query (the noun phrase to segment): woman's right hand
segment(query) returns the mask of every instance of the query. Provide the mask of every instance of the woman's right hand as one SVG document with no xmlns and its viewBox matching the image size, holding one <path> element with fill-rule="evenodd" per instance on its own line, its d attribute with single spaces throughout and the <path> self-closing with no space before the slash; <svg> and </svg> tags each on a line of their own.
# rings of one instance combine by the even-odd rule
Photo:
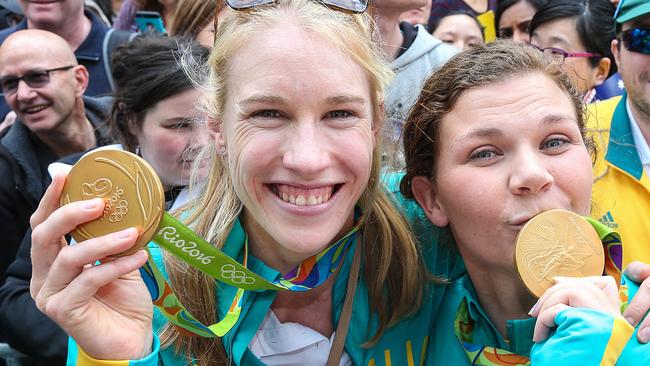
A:
<svg viewBox="0 0 650 366">
<path fill-rule="evenodd" d="M 32 276 L 30 290 L 38 308 L 66 331 L 88 355 L 94 358 L 108 360 L 139 359 L 151 353 L 152 339 L 152 321 L 153 309 L 150 295 L 137 270 L 147 261 L 147 253 L 143 250 L 128 256 L 111 259 L 107 257 L 121 252 L 131 247 L 137 238 L 137 230 L 133 228 L 92 239 L 71 246 L 67 245 L 64 236 L 80 224 L 100 217 L 104 207 L 104 201 L 98 198 L 91 200 L 74 202 L 59 208 L 59 200 L 66 177 L 60 175 L 55 177 L 30 220 L 32 231 Z M 101 260 L 101 265 L 92 265 Z"/>
</svg>

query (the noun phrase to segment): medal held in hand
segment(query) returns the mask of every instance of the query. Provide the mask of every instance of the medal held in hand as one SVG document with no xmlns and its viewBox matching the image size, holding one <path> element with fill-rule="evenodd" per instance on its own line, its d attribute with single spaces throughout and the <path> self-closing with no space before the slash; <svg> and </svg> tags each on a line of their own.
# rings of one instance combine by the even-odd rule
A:
<svg viewBox="0 0 650 366">
<path fill-rule="evenodd" d="M 542 213 L 531 219 L 521 230 L 516 240 L 515 257 L 515 262 L 520 278 L 531 293 L 539 297 L 549 288 L 554 285 L 553 278 L 557 276 L 568 277 L 577 277 L 598 276 L 602 275 L 605 264 L 605 258 L 603 244 L 599 235 L 594 228 L 586 219 L 575 213 L 563 210 L 551 210 Z"/>
<path fill-rule="evenodd" d="M 139 232 L 139 237 L 133 247 L 119 254 L 118 256 L 129 255 L 143 248 L 157 231 L 164 214 L 164 191 L 158 176 L 149 165 L 137 155 L 118 150 L 96 150 L 86 155 L 78 161 L 68 175 L 60 201 L 61 206 L 75 201 L 102 198 L 105 202 L 104 211 L 99 219 L 79 225 L 71 234 L 74 239 L 79 242 L 122 230 L 131 227 L 136 227 Z"/>
</svg>

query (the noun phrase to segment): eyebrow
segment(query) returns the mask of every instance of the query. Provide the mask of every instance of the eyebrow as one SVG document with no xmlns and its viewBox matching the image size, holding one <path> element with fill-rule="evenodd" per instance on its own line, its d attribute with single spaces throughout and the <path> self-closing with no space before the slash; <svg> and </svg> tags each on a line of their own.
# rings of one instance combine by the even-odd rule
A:
<svg viewBox="0 0 650 366">
<path fill-rule="evenodd" d="M 326 103 L 329 104 L 342 104 L 349 103 L 366 104 L 367 100 L 362 97 L 353 95 L 339 95 L 337 96 L 333 96 L 326 98 Z"/>
<path fill-rule="evenodd" d="M 285 105 L 289 103 L 283 98 L 278 96 L 268 95 L 258 95 L 247 98 L 243 100 L 238 103 L 240 107 L 243 107 L 252 104 L 260 103 L 269 104 L 280 104 Z"/>
<path fill-rule="evenodd" d="M 471 131 L 455 139 L 456 143 L 469 139 L 480 137 L 494 137 L 503 136 L 503 131 L 498 128 L 480 128 Z M 539 121 L 539 125 L 544 126 L 544 125 L 563 124 L 573 122 L 577 124 L 577 120 L 569 115 L 561 114 L 550 114 L 545 116 Z"/>
<path fill-rule="evenodd" d="M 550 40 L 552 44 L 559 43 L 563 44 L 564 45 L 569 45 L 569 41 L 565 38 L 561 36 L 552 36 Z"/>
<path fill-rule="evenodd" d="M 540 121 L 540 125 L 557 124 L 563 124 L 569 122 L 573 122 L 577 124 L 577 120 L 573 117 L 568 115 L 562 114 L 549 114 L 551 115 L 547 115 Z"/>
<path fill-rule="evenodd" d="M 457 143 L 466 140 L 479 137 L 485 137 L 502 136 L 504 132 L 500 129 L 496 128 L 480 128 L 471 131 L 467 133 L 456 138 L 455 142 Z"/>
<path fill-rule="evenodd" d="M 271 104 L 276 104 L 285 105 L 289 104 L 287 100 L 279 96 L 267 95 L 260 95 L 258 96 L 253 96 L 245 99 L 239 102 L 239 105 L 242 107 L 252 104 L 258 103 Z M 325 103 L 332 105 L 350 103 L 365 104 L 368 102 L 363 97 L 352 95 L 339 95 L 335 96 L 331 96 L 326 98 Z"/>
</svg>

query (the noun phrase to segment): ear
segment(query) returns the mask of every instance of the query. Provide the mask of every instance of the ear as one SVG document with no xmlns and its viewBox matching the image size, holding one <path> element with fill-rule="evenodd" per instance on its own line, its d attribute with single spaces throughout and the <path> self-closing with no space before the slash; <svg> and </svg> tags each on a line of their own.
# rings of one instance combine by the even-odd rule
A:
<svg viewBox="0 0 650 366">
<path fill-rule="evenodd" d="M 87 69 L 82 65 L 78 65 L 73 68 L 76 82 L 76 96 L 81 98 L 85 92 L 88 86 L 89 82 L 89 74 Z"/>
<path fill-rule="evenodd" d="M 213 136 L 214 137 L 217 150 L 221 149 L 221 148 L 226 146 L 225 140 L 224 136 L 222 132 L 222 119 L 213 117 L 208 117 L 207 121 L 207 125 L 208 129 Z"/>
<path fill-rule="evenodd" d="M 434 183 L 428 178 L 424 176 L 417 176 L 412 179 L 411 188 L 415 199 L 422 208 L 429 219 L 433 224 L 439 227 L 444 227 L 448 225 L 449 221 L 444 209 L 439 202 Z"/>
<path fill-rule="evenodd" d="M 619 69 L 621 64 L 620 61 L 620 49 L 622 46 L 619 41 L 618 39 L 613 39 L 615 40 L 612 40 L 610 48 L 612 53 L 614 57 L 614 61 Z"/>
<path fill-rule="evenodd" d="M 595 70 L 594 79 L 594 83 L 596 86 L 600 85 L 607 79 L 609 72 L 611 64 L 611 60 L 607 57 L 600 58 L 600 60 Z"/>
</svg>

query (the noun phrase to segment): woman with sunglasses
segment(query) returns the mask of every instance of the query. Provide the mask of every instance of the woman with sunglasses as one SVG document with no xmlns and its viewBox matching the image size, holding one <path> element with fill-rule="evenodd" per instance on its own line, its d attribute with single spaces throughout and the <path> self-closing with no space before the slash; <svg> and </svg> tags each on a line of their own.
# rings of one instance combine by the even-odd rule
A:
<svg viewBox="0 0 650 366">
<path fill-rule="evenodd" d="M 585 104 L 594 101 L 596 94 L 595 88 L 600 85 L 611 75 L 616 72 L 610 47 L 611 41 L 615 38 L 614 5 L 608 0 L 551 0 L 536 13 L 531 22 L 531 44 L 543 51 L 546 55 L 560 63 L 584 97 Z"/>
<path fill-rule="evenodd" d="M 182 322 L 172 316 L 180 309 L 153 311 L 150 294 L 137 271 L 148 259 L 144 250 L 97 266 L 85 266 L 132 246 L 137 235 L 132 229 L 61 248 L 62 237 L 81 223 L 99 217 L 103 204 L 95 201 L 76 202 L 57 209 L 63 179 L 55 178 L 34 219 L 32 292 L 40 309 L 54 319 L 76 342 L 69 345 L 70 362 L 131 359 L 133 364 L 268 365 L 305 364 L 355 365 L 422 362 L 428 353 L 428 331 L 440 300 L 429 274 L 448 274 L 454 258 L 445 248 L 427 250 L 423 258 L 407 223 L 384 192 L 379 177 L 383 91 L 391 73 L 371 39 L 370 17 L 349 13 L 363 11 L 366 3 L 328 2 L 328 7 L 310 0 L 282 0 L 270 5 L 230 12 L 218 28 L 216 43 L 209 61 L 211 86 L 206 98 L 213 138 L 204 153 L 212 161 L 208 179 L 197 185 L 196 198 L 182 215 L 198 235 L 248 267 L 233 267 L 228 273 L 241 279 L 250 270 L 266 279 L 275 289 L 281 284 L 289 290 L 243 291 L 215 280 L 151 245 L 150 252 L 154 264 L 166 274 L 180 304 L 184 305 Z M 224 325 L 231 319 L 235 320 L 204 338 L 190 335 L 207 329 L 193 324 Z"/>
<path fill-rule="evenodd" d="M 594 277 L 590 279 L 558 279 L 559 283 L 547 290 L 538 300 L 524 284 L 515 265 L 515 247 L 518 235 L 526 223 L 542 211 L 563 209 L 582 215 L 589 215 L 592 174 L 589 141 L 585 139 L 581 97 L 557 63 L 550 63 L 538 52 L 527 45 L 498 42 L 468 50 L 453 58 L 428 80 L 406 123 L 404 137 L 407 171 L 400 185 L 405 196 L 414 197 L 434 224 L 446 230 L 455 240 L 455 246 L 462 256 L 467 272 L 448 286 L 430 339 L 435 345 L 428 362 L 435 365 L 637 365 L 650 363 L 650 346 L 640 344 L 631 327 L 621 315 L 616 285 L 612 277 Z M 580 260 L 580 240 L 572 241 L 573 234 L 563 237 L 566 228 L 537 223 L 545 228 L 535 233 L 545 238 L 534 243 L 536 251 L 546 241 L 560 243 L 575 260 Z M 606 256 L 604 273 L 619 276 L 620 252 L 610 249 L 615 237 L 602 234 Z M 550 248 L 532 254 L 545 256 L 552 254 Z M 593 226 L 606 230 L 604 225 L 591 220 Z M 551 338 L 546 329 L 555 327 Z M 630 296 L 636 290 L 630 285 Z"/>
</svg>

